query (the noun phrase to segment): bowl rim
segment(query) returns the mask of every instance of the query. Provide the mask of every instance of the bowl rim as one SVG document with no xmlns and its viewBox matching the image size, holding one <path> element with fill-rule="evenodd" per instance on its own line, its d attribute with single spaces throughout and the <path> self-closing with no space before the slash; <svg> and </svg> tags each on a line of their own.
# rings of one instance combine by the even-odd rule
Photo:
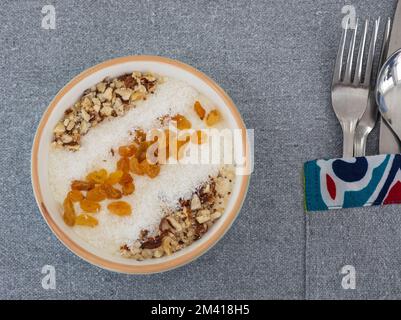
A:
<svg viewBox="0 0 401 320">
<path fill-rule="evenodd" d="M 200 71 L 186 64 L 176 60 L 158 56 L 142 55 L 136 56 L 128 56 L 110 59 L 89 68 L 85 70 L 76 76 L 59 91 L 50 103 L 43 115 L 37 128 L 33 143 L 31 155 L 31 179 L 34 195 L 41 214 L 51 230 L 62 243 L 72 252 L 84 260 L 92 264 L 107 270 L 129 274 L 146 274 L 162 272 L 180 267 L 194 260 L 203 254 L 217 243 L 229 229 L 240 211 L 246 195 L 250 179 L 250 175 L 243 175 L 238 195 L 233 206 L 231 211 L 225 213 L 226 217 L 225 221 L 210 235 L 209 239 L 180 256 L 160 263 L 139 265 L 130 265 L 108 260 L 98 256 L 82 247 L 71 239 L 63 231 L 53 219 L 45 205 L 40 187 L 39 180 L 38 167 L 39 163 L 38 159 L 40 142 L 42 137 L 43 130 L 47 123 L 52 112 L 64 95 L 85 78 L 102 69 L 119 64 L 130 62 L 152 62 L 168 64 L 188 72 L 199 78 L 214 90 L 222 99 L 234 117 L 238 127 L 245 132 L 246 128 L 241 116 L 234 103 L 224 90 L 211 79 Z M 245 148 L 249 148 L 249 144 L 245 135 L 243 135 L 243 140 Z M 245 153 L 249 158 L 249 152 Z"/>
</svg>

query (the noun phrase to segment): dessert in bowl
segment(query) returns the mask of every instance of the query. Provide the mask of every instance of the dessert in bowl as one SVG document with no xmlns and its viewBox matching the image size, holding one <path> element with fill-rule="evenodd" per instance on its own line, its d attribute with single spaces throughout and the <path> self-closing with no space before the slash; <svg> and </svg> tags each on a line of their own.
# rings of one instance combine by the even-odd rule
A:
<svg viewBox="0 0 401 320">
<path fill-rule="evenodd" d="M 200 72 L 182 63 L 159 57 L 138 56 L 114 59 L 98 65 L 77 76 L 59 92 L 46 111 L 38 128 L 32 151 L 32 179 L 36 199 L 43 216 L 57 237 L 73 252 L 90 262 L 107 269 L 129 273 L 144 273 L 159 272 L 180 266 L 194 259 L 211 247 L 227 230 L 237 215 L 244 200 L 249 178 L 248 174 L 238 174 L 238 164 L 234 160 L 236 154 L 242 154 L 249 163 L 249 147 L 243 122 L 233 103 L 220 87 Z M 226 129 L 242 132 L 240 139 L 228 144 L 233 149 L 220 147 L 221 133 Z M 224 153 L 235 155 L 227 162 Z"/>
</svg>

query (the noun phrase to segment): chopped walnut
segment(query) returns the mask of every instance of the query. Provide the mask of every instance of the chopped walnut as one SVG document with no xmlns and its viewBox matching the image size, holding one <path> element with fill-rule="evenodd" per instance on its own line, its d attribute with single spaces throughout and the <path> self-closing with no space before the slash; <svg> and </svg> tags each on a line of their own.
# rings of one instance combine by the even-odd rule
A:
<svg viewBox="0 0 401 320">
<path fill-rule="evenodd" d="M 74 152 L 80 148 L 80 138 L 84 135 L 93 127 L 104 120 L 111 117 L 122 116 L 130 109 L 135 107 L 135 103 L 141 100 L 145 100 L 148 94 L 154 93 L 157 84 L 161 82 L 161 78 L 148 73 L 134 72 L 131 74 L 126 74 L 117 78 L 107 78 L 94 86 L 84 91 L 83 95 L 73 106 L 66 110 L 62 119 L 58 122 L 53 131 L 54 146 L 63 147 Z"/>
<path fill-rule="evenodd" d="M 233 166 L 226 166 L 222 168 L 217 176 L 211 178 L 197 189 L 190 199 L 180 199 L 180 208 L 171 212 L 167 212 L 160 222 L 158 230 L 156 234 L 150 235 L 142 232 L 139 238 L 132 245 L 124 244 L 120 247 L 120 252 L 122 256 L 138 260 L 143 260 L 151 258 L 159 258 L 163 256 L 170 255 L 190 245 L 202 237 L 222 215 L 231 192 L 234 179 Z"/>
</svg>

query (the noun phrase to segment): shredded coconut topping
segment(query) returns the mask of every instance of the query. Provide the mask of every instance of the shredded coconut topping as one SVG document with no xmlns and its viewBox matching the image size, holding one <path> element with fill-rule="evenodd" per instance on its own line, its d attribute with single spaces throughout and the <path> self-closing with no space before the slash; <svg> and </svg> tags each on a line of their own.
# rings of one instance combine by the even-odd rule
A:
<svg viewBox="0 0 401 320">
<path fill-rule="evenodd" d="M 135 108 L 131 109 L 122 117 L 107 119 L 95 127 L 80 139 L 81 146 L 79 150 L 74 152 L 63 149 L 52 148 L 49 155 L 49 179 L 56 201 L 62 203 L 72 180 L 84 177 L 89 172 L 102 167 L 111 172 L 115 169 L 116 157 L 112 149 L 127 143 L 130 139 L 130 133 L 139 128 L 147 130 L 160 126 L 159 118 L 168 114 L 173 115 L 179 113 L 186 116 L 191 122 L 194 129 L 202 129 L 205 125 L 193 111 L 194 101 L 199 100 L 208 101 L 193 88 L 184 82 L 173 79 L 169 79 L 163 83 L 158 85 L 157 89 L 147 100 L 139 102 Z M 178 207 L 178 199 L 190 197 L 197 187 L 219 172 L 219 164 L 175 164 L 163 166 L 157 179 L 153 180 L 145 176 L 135 176 L 135 193 L 123 199 L 133 207 L 133 214 L 125 217 L 118 217 L 107 212 L 107 205 L 110 201 L 106 200 L 100 212 L 95 215 L 100 224 L 94 228 L 88 228 L 75 225 L 74 230 L 85 240 L 96 247 L 100 247 L 112 252 L 118 251 L 121 243 L 128 243 L 139 238 L 141 230 L 145 229 L 151 231 L 157 228 L 166 207 L 171 208 Z"/>
</svg>

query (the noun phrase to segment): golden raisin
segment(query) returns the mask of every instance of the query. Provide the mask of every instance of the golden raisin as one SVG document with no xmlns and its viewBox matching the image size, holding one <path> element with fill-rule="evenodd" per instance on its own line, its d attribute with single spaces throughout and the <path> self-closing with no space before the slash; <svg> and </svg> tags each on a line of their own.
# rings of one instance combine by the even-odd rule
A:
<svg viewBox="0 0 401 320">
<path fill-rule="evenodd" d="M 87 181 L 74 180 L 71 184 L 71 189 L 74 190 L 90 190 L 94 188 L 95 186 L 95 184 L 93 182 Z"/>
<path fill-rule="evenodd" d="M 146 155 L 146 159 L 150 161 L 150 162 L 154 162 L 165 163 L 169 156 L 169 140 L 170 132 L 167 128 L 163 131 L 159 131 L 158 134 L 154 138 L 147 150 Z M 138 158 L 138 162 L 144 161 L 145 157 Z"/>
<path fill-rule="evenodd" d="M 94 227 L 98 225 L 98 220 L 95 218 L 87 214 L 81 214 L 76 217 L 76 225 L 78 225 L 90 227 Z"/>
<path fill-rule="evenodd" d="M 134 173 L 135 174 L 139 175 L 143 175 L 144 173 L 137 158 L 136 157 L 132 157 L 130 160 L 130 171 Z"/>
<path fill-rule="evenodd" d="M 129 203 L 122 201 L 117 201 L 111 203 L 107 206 L 108 210 L 112 213 L 119 216 L 126 216 L 131 214 L 132 212 L 131 206 Z"/>
<path fill-rule="evenodd" d="M 206 123 L 208 126 L 212 126 L 219 122 L 221 118 L 220 112 L 218 110 L 214 109 L 207 114 L 206 119 Z"/>
<path fill-rule="evenodd" d="M 133 182 L 133 178 L 132 177 L 128 172 L 124 172 L 122 177 L 119 182 L 122 185 L 129 183 L 132 183 Z"/>
<path fill-rule="evenodd" d="M 91 201 L 98 202 L 105 200 L 107 197 L 107 195 L 105 191 L 100 187 L 96 187 L 93 189 L 88 191 L 86 196 L 87 200 Z"/>
<path fill-rule="evenodd" d="M 143 152 L 137 155 L 137 159 L 140 161 L 144 161 L 142 160 L 146 159 L 146 152 Z"/>
<path fill-rule="evenodd" d="M 118 151 L 120 156 L 123 157 L 129 157 L 133 156 L 136 152 L 136 147 L 133 145 L 130 145 L 126 146 L 121 146 Z"/>
<path fill-rule="evenodd" d="M 119 199 L 123 196 L 122 195 L 121 191 L 108 184 L 103 184 L 101 187 L 105 192 L 107 196 L 108 199 Z"/>
<path fill-rule="evenodd" d="M 103 169 L 102 169 L 98 171 L 94 171 L 88 174 L 86 178 L 87 181 L 92 182 L 96 184 L 100 184 L 105 182 L 108 176 L 107 170 Z"/>
<path fill-rule="evenodd" d="M 207 134 L 205 133 L 201 130 L 197 130 L 192 134 L 191 139 L 192 143 L 198 144 L 202 144 L 206 142 L 207 140 Z"/>
<path fill-rule="evenodd" d="M 191 124 L 191 123 L 185 116 L 178 114 L 174 116 L 173 115 L 172 120 L 176 122 L 177 126 L 178 129 L 181 130 L 190 129 L 192 125 Z"/>
<path fill-rule="evenodd" d="M 129 183 L 123 184 L 122 187 L 122 191 L 124 195 L 131 195 L 135 190 L 135 185 L 131 182 Z"/>
<path fill-rule="evenodd" d="M 85 211 L 86 212 L 93 213 L 97 213 L 100 209 L 100 204 L 96 202 L 85 199 L 84 199 L 80 201 L 80 205 L 81 209 Z"/>
<path fill-rule="evenodd" d="M 135 157 L 140 161 L 138 162 L 144 161 L 142 160 L 146 159 L 146 154 L 148 147 L 153 143 L 148 141 L 144 141 L 140 143 L 136 151 Z"/>
<path fill-rule="evenodd" d="M 147 172 L 146 172 L 149 177 L 153 179 L 154 178 L 159 175 L 160 171 L 160 165 L 155 164 L 153 165 L 149 165 L 148 168 Z"/>
<path fill-rule="evenodd" d="M 63 219 L 65 223 L 69 226 L 74 226 L 76 217 L 73 203 L 69 197 L 67 196 L 64 201 L 63 204 L 64 213 L 63 214 Z"/>
<path fill-rule="evenodd" d="M 142 167 L 144 172 L 151 178 L 153 179 L 154 178 L 160 173 L 160 165 L 156 164 L 150 164 L 147 160 L 143 160 L 141 163 L 141 167 Z"/>
<path fill-rule="evenodd" d="M 83 194 L 78 190 L 71 190 L 68 194 L 69 199 L 73 202 L 78 202 L 84 198 Z"/>
<path fill-rule="evenodd" d="M 196 101 L 194 105 L 194 109 L 197 114 L 201 120 L 203 120 L 205 116 L 206 112 L 204 108 L 202 106 L 199 101 Z"/>
<path fill-rule="evenodd" d="M 124 172 L 128 172 L 129 170 L 129 158 L 125 157 L 122 157 L 117 163 L 117 169 L 122 171 Z"/>
<path fill-rule="evenodd" d="M 107 184 L 113 185 L 119 182 L 123 175 L 123 171 L 119 170 L 116 171 L 110 174 L 106 181 Z"/>
</svg>

